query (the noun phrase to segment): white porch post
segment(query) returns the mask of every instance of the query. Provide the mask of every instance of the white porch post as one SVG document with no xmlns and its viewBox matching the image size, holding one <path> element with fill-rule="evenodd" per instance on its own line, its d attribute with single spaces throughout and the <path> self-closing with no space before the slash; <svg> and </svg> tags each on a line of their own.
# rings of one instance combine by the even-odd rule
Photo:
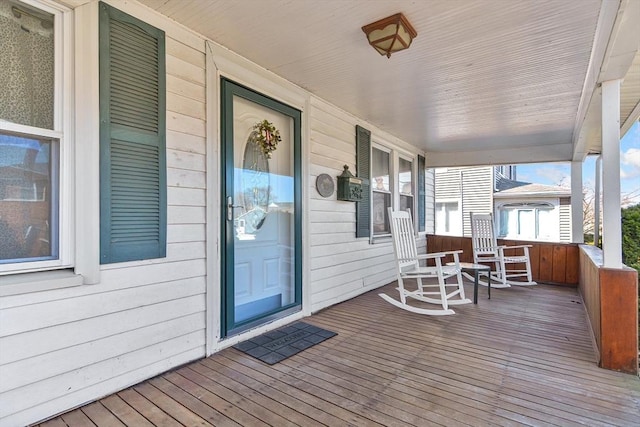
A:
<svg viewBox="0 0 640 427">
<path fill-rule="evenodd" d="M 603 208 L 603 249 L 604 267 L 611 268 L 622 268 L 622 257 L 621 250 L 622 246 L 621 227 L 620 176 L 620 79 L 607 81 L 602 83 L 602 154 L 603 172 L 602 176 Z"/>
<path fill-rule="evenodd" d="M 602 157 L 598 156 L 596 160 L 595 167 L 595 173 L 594 206 L 594 245 L 597 246 L 600 240 L 600 225 L 601 221 L 600 216 L 601 180 Z"/>
<path fill-rule="evenodd" d="M 571 228 L 572 229 L 571 240 L 574 243 L 584 243 L 583 217 L 583 195 L 582 162 L 580 161 L 571 161 Z"/>
</svg>

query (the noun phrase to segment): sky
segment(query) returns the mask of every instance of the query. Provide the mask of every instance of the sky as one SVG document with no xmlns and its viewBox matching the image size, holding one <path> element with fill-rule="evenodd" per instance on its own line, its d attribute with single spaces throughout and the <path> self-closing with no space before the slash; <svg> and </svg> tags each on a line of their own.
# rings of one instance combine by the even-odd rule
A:
<svg viewBox="0 0 640 427">
<path fill-rule="evenodd" d="M 621 140 L 620 146 L 621 178 L 621 190 L 622 196 L 629 196 L 632 200 L 632 204 L 640 203 L 640 125 L 637 121 Z M 517 165 L 517 180 L 522 181 L 550 185 L 559 185 L 570 187 L 570 178 L 571 172 L 569 163 L 545 163 L 543 164 L 525 164 Z M 595 166 L 596 156 L 588 156 L 583 165 L 583 186 L 593 188 L 595 181 Z"/>
</svg>

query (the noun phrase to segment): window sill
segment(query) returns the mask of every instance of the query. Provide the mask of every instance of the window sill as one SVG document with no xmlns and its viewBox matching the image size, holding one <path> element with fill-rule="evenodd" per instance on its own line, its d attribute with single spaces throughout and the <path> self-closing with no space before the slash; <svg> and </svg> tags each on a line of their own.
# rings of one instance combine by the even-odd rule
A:
<svg viewBox="0 0 640 427">
<path fill-rule="evenodd" d="M 0 297 L 50 290 L 78 286 L 83 284 L 83 277 L 75 273 L 70 269 L 17 274 L 9 276 L 1 276 Z"/>
<path fill-rule="evenodd" d="M 383 235 L 375 236 L 371 238 L 371 244 L 382 243 L 387 243 L 392 241 L 392 237 L 389 233 L 388 235 Z"/>
</svg>

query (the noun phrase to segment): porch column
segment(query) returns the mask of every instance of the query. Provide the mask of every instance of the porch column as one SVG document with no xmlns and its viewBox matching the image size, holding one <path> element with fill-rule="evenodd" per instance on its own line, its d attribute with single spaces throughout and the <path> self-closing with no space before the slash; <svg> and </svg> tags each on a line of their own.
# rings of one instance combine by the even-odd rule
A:
<svg viewBox="0 0 640 427">
<path fill-rule="evenodd" d="M 594 195 L 594 246 L 598 246 L 599 241 L 600 237 L 600 222 L 601 224 L 600 215 L 601 179 L 601 175 L 602 159 L 599 155 L 596 160 L 595 167 L 595 184 Z"/>
<path fill-rule="evenodd" d="M 572 229 L 571 240 L 574 243 L 583 243 L 584 241 L 583 216 L 583 191 L 582 168 L 583 163 L 580 161 L 571 161 L 571 228 Z"/>
<path fill-rule="evenodd" d="M 602 178 L 603 210 L 603 254 L 604 268 L 622 268 L 621 211 L 620 170 L 620 79 L 602 82 L 602 161 L 603 171 Z"/>
</svg>

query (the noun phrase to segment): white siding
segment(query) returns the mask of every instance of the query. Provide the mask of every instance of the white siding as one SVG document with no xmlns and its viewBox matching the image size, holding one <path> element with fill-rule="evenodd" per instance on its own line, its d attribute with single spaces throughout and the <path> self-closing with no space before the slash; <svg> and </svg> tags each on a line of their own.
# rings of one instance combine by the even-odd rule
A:
<svg viewBox="0 0 640 427">
<path fill-rule="evenodd" d="M 571 221 L 571 199 L 567 197 L 559 198 L 559 241 L 565 243 L 569 243 L 572 241 L 571 232 L 572 228 Z"/>
<path fill-rule="evenodd" d="M 449 168 L 445 170 L 434 171 L 435 181 L 435 198 L 436 202 L 443 199 L 457 199 L 461 197 L 461 168 Z"/>
<path fill-rule="evenodd" d="M 80 286 L 0 298 L 0 425 L 24 425 L 55 414 L 123 388 L 205 354 L 205 155 L 205 70 L 204 41 L 179 35 L 186 33 L 167 21 L 153 17 L 152 24 L 166 30 L 167 108 L 168 246 L 166 259 L 102 266 L 99 284 Z M 127 5 L 116 1 L 114 5 L 129 13 Z"/>
<path fill-rule="evenodd" d="M 488 213 L 493 211 L 492 205 L 493 183 L 493 167 L 464 167 L 460 168 L 449 168 L 445 171 L 435 173 L 435 201 L 456 199 L 460 201 L 461 207 L 463 226 L 463 235 L 467 237 L 471 237 L 470 216 L 470 212 L 483 213 Z"/>
<path fill-rule="evenodd" d="M 311 289 L 311 310 L 315 311 L 393 281 L 395 277 L 392 248 L 390 241 L 370 243 L 369 238 L 355 238 L 355 202 L 336 201 L 336 193 L 327 199 L 320 196 L 315 187 L 316 176 L 324 172 L 335 178 L 341 173 L 345 164 L 355 173 L 355 125 L 359 124 L 371 130 L 373 138 L 391 138 L 380 133 L 372 126 L 358 121 L 342 111 L 315 97 L 311 97 L 309 117 L 310 129 L 309 208 L 309 252 L 310 274 L 308 282 Z M 412 148 L 392 138 L 390 142 L 408 152 Z"/>
<path fill-rule="evenodd" d="M 425 178 L 426 182 L 425 187 L 425 230 L 427 234 L 431 234 L 435 233 L 435 219 L 434 215 L 435 203 L 435 173 L 433 169 L 428 169 L 425 174 Z"/>
<path fill-rule="evenodd" d="M 466 168 L 461 171 L 462 177 L 462 196 L 463 204 L 462 208 L 463 222 L 463 234 L 466 238 L 471 236 L 471 230 L 470 215 L 472 212 L 479 213 L 489 213 L 493 212 L 493 200 L 492 196 L 493 192 L 493 167 L 481 167 L 479 168 Z"/>
</svg>

